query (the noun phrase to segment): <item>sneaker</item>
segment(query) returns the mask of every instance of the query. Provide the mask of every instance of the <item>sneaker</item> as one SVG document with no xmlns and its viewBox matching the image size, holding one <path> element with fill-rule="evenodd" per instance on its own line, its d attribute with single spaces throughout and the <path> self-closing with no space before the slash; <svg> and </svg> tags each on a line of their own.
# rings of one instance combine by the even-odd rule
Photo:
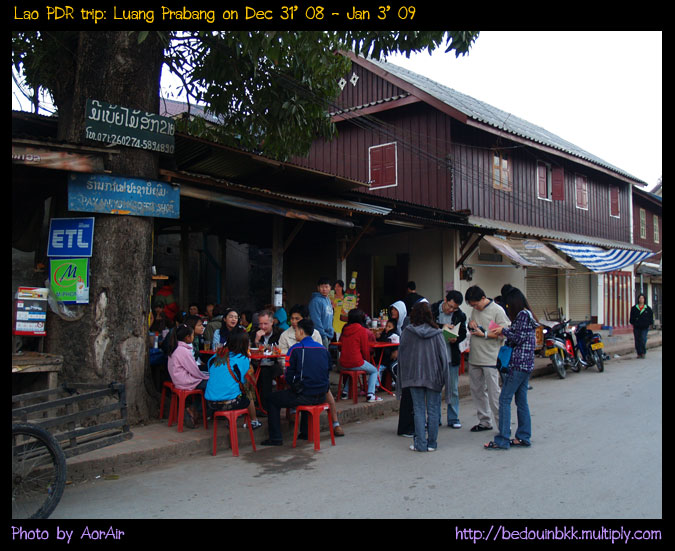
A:
<svg viewBox="0 0 675 551">
<path fill-rule="evenodd" d="M 255 430 L 259 428 L 262 427 L 262 423 L 258 420 L 253 420 L 251 423 L 251 427 L 254 431 Z"/>
<path fill-rule="evenodd" d="M 340 397 L 340 399 L 344 400 L 348 399 L 349 395 L 348 392 L 343 392 Z"/>
<path fill-rule="evenodd" d="M 448 426 L 454 429 L 460 429 L 462 426 L 460 422 L 455 422 L 453 423 L 448 423 Z"/>
<path fill-rule="evenodd" d="M 370 403 L 376 402 L 383 401 L 383 399 L 373 394 L 369 395 L 368 394 L 367 402 Z"/>
<path fill-rule="evenodd" d="M 416 452 L 422 451 L 416 449 L 414 444 L 411 444 L 409 447 L 410 450 Z"/>
<path fill-rule="evenodd" d="M 437 448 L 432 447 L 428 447 L 427 450 L 428 452 L 432 452 L 436 451 Z"/>
<path fill-rule="evenodd" d="M 334 427 L 333 428 L 334 436 L 336 437 L 340 437 L 344 436 L 344 432 L 341 426 L 339 425 Z"/>
</svg>

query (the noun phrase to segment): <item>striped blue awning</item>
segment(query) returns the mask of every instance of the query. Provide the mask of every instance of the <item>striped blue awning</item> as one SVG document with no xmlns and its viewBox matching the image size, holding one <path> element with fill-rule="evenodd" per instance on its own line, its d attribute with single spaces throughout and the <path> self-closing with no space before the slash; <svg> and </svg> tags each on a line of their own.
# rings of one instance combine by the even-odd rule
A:
<svg viewBox="0 0 675 551">
<path fill-rule="evenodd" d="M 555 242 L 550 243 L 562 251 L 593 271 L 599 273 L 617 270 L 640 262 L 648 257 L 653 255 L 654 253 L 650 251 L 642 251 L 619 249 L 604 249 L 596 246 Z"/>
</svg>

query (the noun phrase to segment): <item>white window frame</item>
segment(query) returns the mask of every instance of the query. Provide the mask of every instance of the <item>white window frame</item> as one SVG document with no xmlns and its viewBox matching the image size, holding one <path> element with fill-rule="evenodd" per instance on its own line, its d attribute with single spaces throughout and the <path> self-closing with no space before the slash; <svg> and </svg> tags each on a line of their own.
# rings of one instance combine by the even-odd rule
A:
<svg viewBox="0 0 675 551">
<path fill-rule="evenodd" d="M 653 216 L 654 242 L 655 243 L 660 243 L 659 230 L 659 219 L 658 217 L 655 213 Z"/>
<path fill-rule="evenodd" d="M 398 151 L 397 142 L 387 142 L 389 143 L 379 144 L 375 145 L 368 148 L 368 176 L 370 181 L 372 175 L 371 172 L 371 151 L 372 149 L 385 147 L 390 145 L 394 145 L 395 161 L 395 183 L 393 184 L 368 188 L 371 190 L 386 189 L 384 188 L 397 187 L 398 185 Z"/>
</svg>

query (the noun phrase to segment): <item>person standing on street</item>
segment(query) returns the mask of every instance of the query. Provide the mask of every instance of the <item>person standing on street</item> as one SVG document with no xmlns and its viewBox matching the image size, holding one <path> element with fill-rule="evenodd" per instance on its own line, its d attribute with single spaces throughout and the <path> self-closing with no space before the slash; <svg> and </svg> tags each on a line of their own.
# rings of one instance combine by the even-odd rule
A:
<svg viewBox="0 0 675 551">
<path fill-rule="evenodd" d="M 436 450 L 441 408 L 441 391 L 445 382 L 448 365 L 448 355 L 446 342 L 441 331 L 433 320 L 429 302 L 418 302 L 413 307 L 409 324 L 400 338 L 398 380 L 402 388 L 409 388 L 413 403 L 415 435 L 411 450 L 421 452 Z"/>
<path fill-rule="evenodd" d="M 333 340 L 335 332 L 333 328 L 333 319 L 334 313 L 332 304 L 329 296 L 331 288 L 331 278 L 323 277 L 317 281 L 317 291 L 313 292 L 308 306 L 310 315 L 316 330 L 318 330 L 322 338 L 323 345 L 328 349 L 329 344 Z"/>
<path fill-rule="evenodd" d="M 537 326 L 532 314 L 526 307 L 527 301 L 521 291 L 513 287 L 504 298 L 507 314 L 512 323 L 510 328 L 497 327 L 488 332 L 493 338 L 504 337 L 507 344 L 513 347 L 508 373 L 504 375 L 503 384 L 499 400 L 499 433 L 494 440 L 484 445 L 485 449 L 508 449 L 512 446 L 527 447 L 531 446 L 531 419 L 527 397 L 529 377 L 534 368 L 534 358 L 536 343 L 535 331 Z M 514 439 L 510 439 L 511 429 L 511 402 L 515 396 L 518 424 Z"/>
<path fill-rule="evenodd" d="M 490 334 L 488 330 L 490 321 L 505 328 L 510 323 L 504 309 L 492 300 L 486 297 L 484 292 L 479 286 L 471 286 L 464 295 L 467 302 L 473 309 L 468 326 L 471 336 L 469 359 L 470 390 L 476 408 L 479 423 L 471 428 L 472 433 L 489 430 L 498 425 L 500 387 L 499 382 L 499 373 L 496 367 L 498 354 L 501 344 L 496 336 Z M 494 416 L 494 424 L 491 422 Z"/>
<path fill-rule="evenodd" d="M 650 327 L 654 322 L 652 309 L 646 303 L 646 299 L 645 295 L 641 293 L 638 297 L 638 303 L 631 308 L 630 315 L 630 322 L 633 326 L 634 338 L 635 346 L 638 358 L 645 359 L 646 347 L 648 332 Z"/>
<path fill-rule="evenodd" d="M 440 306 L 440 311 L 438 315 L 438 322 L 441 327 L 446 325 L 457 334 L 457 338 L 450 339 L 447 344 L 448 348 L 449 363 L 446 378 L 447 426 L 457 429 L 461 428 L 459 416 L 459 397 L 458 386 L 461 355 L 459 344 L 465 340 L 467 332 L 466 321 L 466 315 L 461 311 L 460 306 L 464 299 L 459 291 L 451 290 L 447 294 L 445 299 Z"/>
</svg>

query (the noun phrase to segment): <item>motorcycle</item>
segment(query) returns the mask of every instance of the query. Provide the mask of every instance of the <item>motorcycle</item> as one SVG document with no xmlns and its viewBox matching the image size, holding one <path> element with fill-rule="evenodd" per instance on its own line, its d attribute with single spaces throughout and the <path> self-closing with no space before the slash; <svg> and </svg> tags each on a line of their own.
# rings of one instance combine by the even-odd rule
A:
<svg viewBox="0 0 675 551">
<path fill-rule="evenodd" d="M 566 378 L 566 367 L 568 366 L 577 373 L 580 369 L 580 362 L 577 353 L 577 348 L 574 343 L 574 338 L 572 332 L 568 330 L 569 320 L 564 320 L 549 329 L 546 333 L 544 340 L 544 356 L 551 359 L 553 365 L 560 379 Z"/>
<path fill-rule="evenodd" d="M 578 324 L 575 331 L 575 335 L 577 342 L 577 347 L 581 356 L 580 361 L 585 368 L 595 365 L 600 373 L 604 371 L 604 355 L 603 350 L 604 346 L 600 334 L 592 332 L 587 326 L 589 322 L 585 321 Z"/>
</svg>

